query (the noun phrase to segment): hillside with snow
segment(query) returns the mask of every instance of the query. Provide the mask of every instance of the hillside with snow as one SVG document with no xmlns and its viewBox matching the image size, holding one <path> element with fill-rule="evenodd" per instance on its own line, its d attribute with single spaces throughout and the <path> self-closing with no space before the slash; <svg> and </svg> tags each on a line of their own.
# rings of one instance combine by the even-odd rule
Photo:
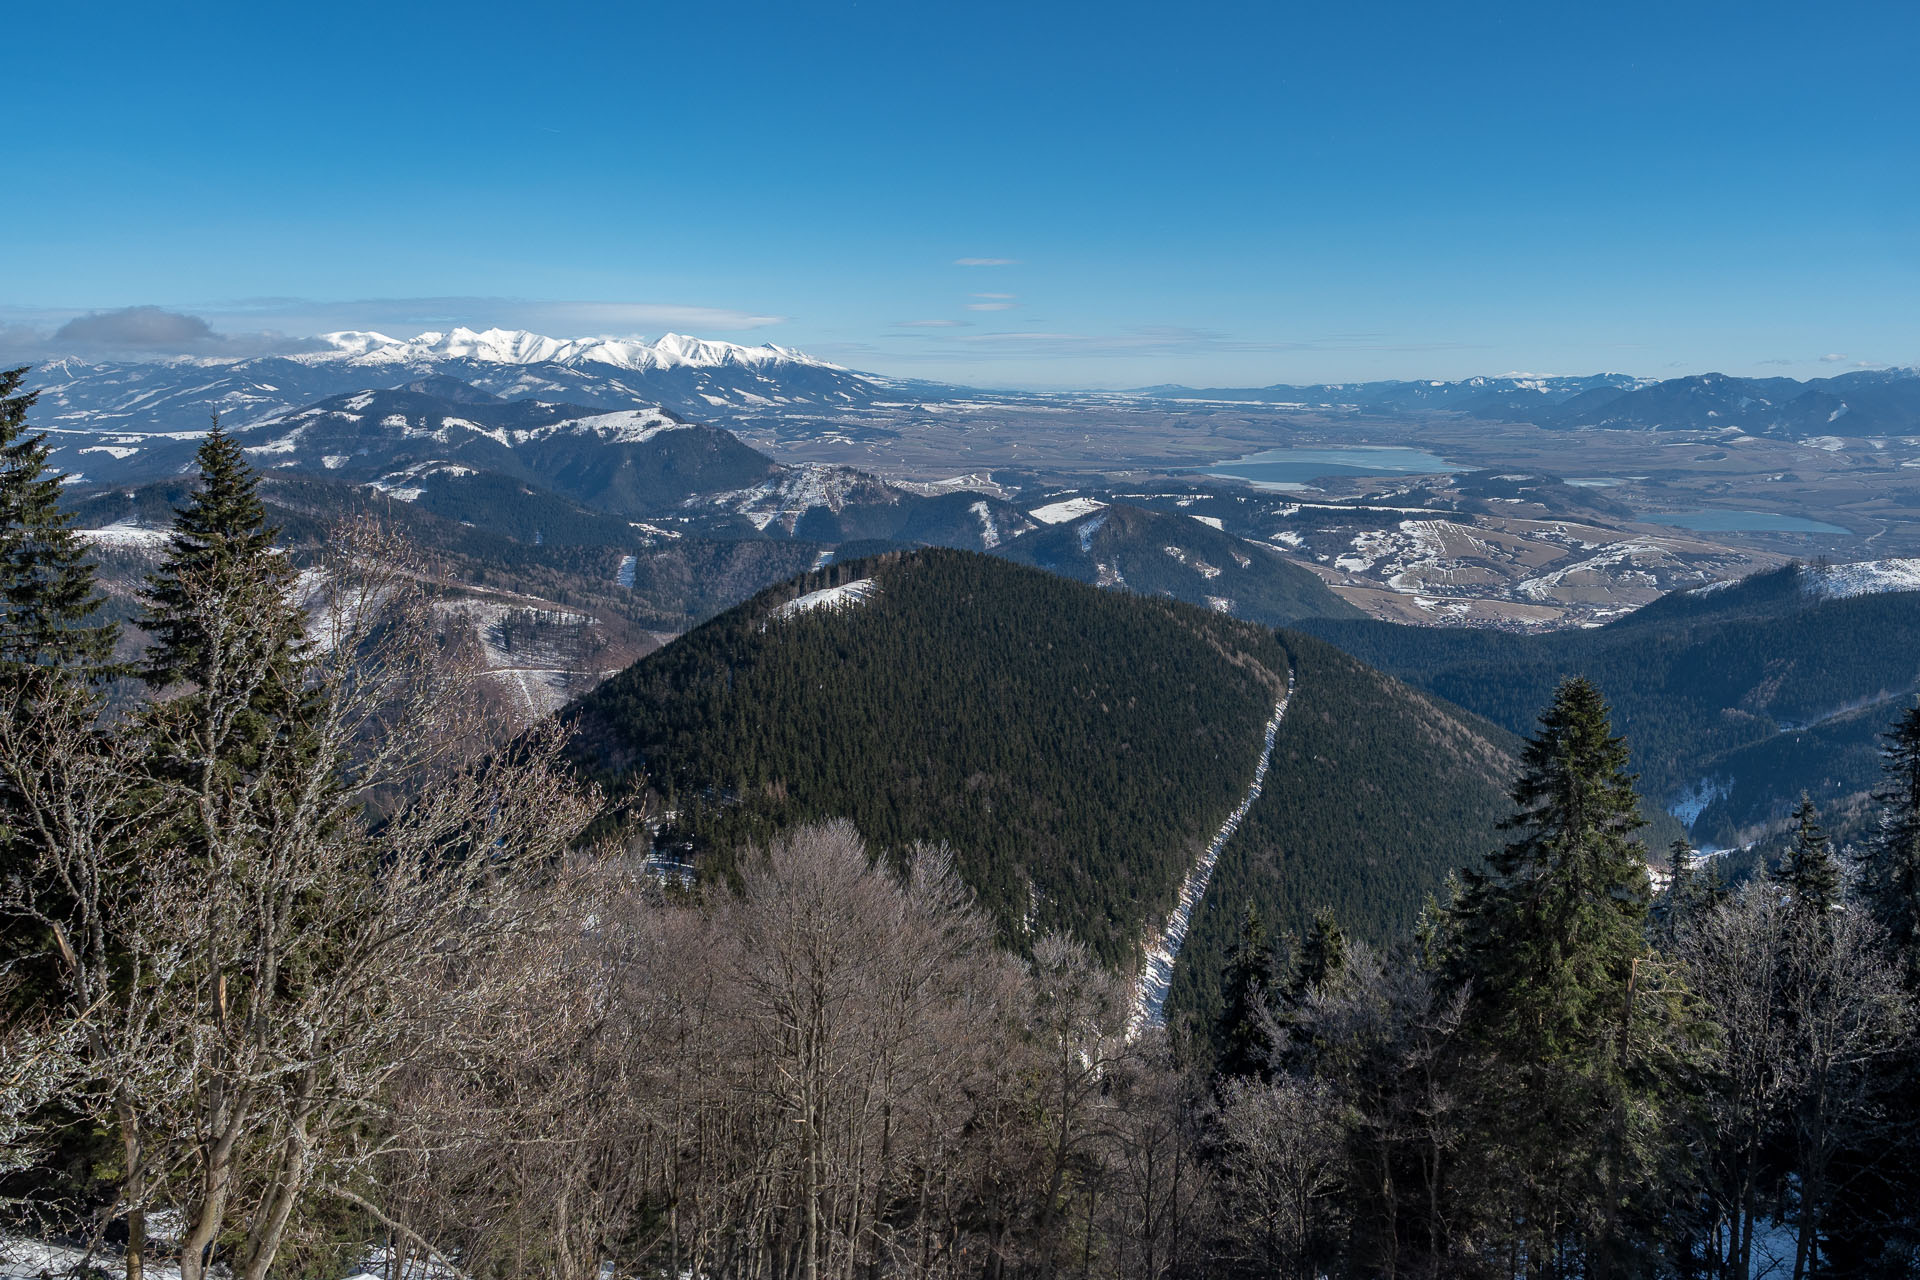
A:
<svg viewBox="0 0 1920 1280">
<path fill-rule="evenodd" d="M 280 356 L 103 362 L 66 358 L 47 361 L 35 369 L 31 382 L 40 392 L 38 417 L 57 437 L 94 436 L 73 444 L 120 446 L 104 436 L 203 431 L 213 413 L 229 426 L 245 427 L 337 395 L 392 389 L 427 379 L 452 379 L 502 399 L 548 399 L 610 411 L 661 406 L 696 417 L 866 406 L 887 392 L 888 381 L 774 344 L 751 346 L 670 333 L 652 341 L 630 337 L 553 337 L 520 330 L 458 328 L 401 338 L 371 331 L 340 331 L 315 338 L 315 350 Z"/>
</svg>

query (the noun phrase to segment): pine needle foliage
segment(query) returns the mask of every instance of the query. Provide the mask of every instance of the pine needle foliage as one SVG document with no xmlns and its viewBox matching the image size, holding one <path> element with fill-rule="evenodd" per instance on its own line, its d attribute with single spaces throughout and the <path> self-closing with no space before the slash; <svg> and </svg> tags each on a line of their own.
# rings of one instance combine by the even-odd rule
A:
<svg viewBox="0 0 1920 1280">
<path fill-rule="evenodd" d="M 1881 808 L 1880 829 L 1861 854 L 1860 893 L 1894 948 L 1907 964 L 1910 984 L 1920 990 L 1920 705 L 1905 709 L 1883 739 L 1883 784 L 1875 797 Z"/>
<path fill-rule="evenodd" d="M 1664 1161 L 1663 1083 L 1679 1063 L 1685 993 L 1666 975 L 1646 936 L 1650 891 L 1644 847 L 1634 836 L 1643 823 L 1624 739 L 1612 733 L 1608 708 L 1594 684 L 1578 677 L 1562 683 L 1523 754 L 1520 773 L 1510 793 L 1516 811 L 1501 825 L 1514 836 L 1481 870 L 1469 869 L 1449 914 L 1450 977 L 1470 990 L 1466 1029 L 1487 1054 L 1489 1085 L 1473 1106 L 1483 1140 L 1509 1162 L 1495 1181 L 1509 1189 L 1499 1211 L 1530 1257 L 1586 1256 L 1590 1274 L 1629 1274 L 1631 1261 L 1614 1254 L 1626 1218 Z"/>
<path fill-rule="evenodd" d="M 1842 886 L 1841 870 L 1828 838 L 1819 822 L 1817 812 L 1809 796 L 1804 791 L 1792 817 L 1793 840 L 1781 868 L 1779 879 L 1795 911 L 1814 919 L 1824 918 L 1840 904 Z"/>
<path fill-rule="evenodd" d="M 57 668 L 94 675 L 106 674 L 118 629 L 96 618 L 103 600 L 96 590 L 94 568 L 60 504 L 64 476 L 49 469 L 46 435 L 29 431 L 26 419 L 39 393 L 20 390 L 28 369 L 23 367 L 0 371 L 0 671 L 19 675 L 27 668 Z"/>
</svg>

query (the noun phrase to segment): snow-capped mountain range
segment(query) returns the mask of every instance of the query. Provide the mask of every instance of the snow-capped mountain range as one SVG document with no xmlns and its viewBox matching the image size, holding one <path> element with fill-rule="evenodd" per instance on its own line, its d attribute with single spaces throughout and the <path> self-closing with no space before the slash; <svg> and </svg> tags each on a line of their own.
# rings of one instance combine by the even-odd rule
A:
<svg viewBox="0 0 1920 1280">
<path fill-rule="evenodd" d="M 418 364 L 460 359 L 489 364 L 514 365 L 558 364 L 573 367 L 600 365 L 631 371 L 683 368 L 802 366 L 848 373 L 843 367 L 778 345 L 749 346 L 670 333 L 655 341 L 598 337 L 559 339 L 526 331 L 495 328 L 480 331 L 459 326 L 447 332 L 427 332 L 405 340 L 370 331 L 344 331 L 319 335 L 329 349 L 293 356 L 298 362 L 316 364 L 342 360 L 365 367 Z"/>
<path fill-rule="evenodd" d="M 35 422 L 63 431 L 118 435 L 202 431 L 215 412 L 231 427 L 248 427 L 335 395 L 389 389 L 428 377 L 451 377 L 500 398 L 545 400 L 611 411 L 660 407 L 697 418 L 723 418 L 864 406 L 885 395 L 886 381 L 793 350 L 772 345 L 752 346 L 671 334 L 651 342 L 629 338 L 558 338 L 517 330 L 459 328 L 402 339 L 371 331 L 345 331 L 316 338 L 317 349 L 297 354 L 236 359 L 188 358 L 146 362 L 91 362 L 70 357 L 42 363 L 29 378 L 42 391 Z"/>
</svg>

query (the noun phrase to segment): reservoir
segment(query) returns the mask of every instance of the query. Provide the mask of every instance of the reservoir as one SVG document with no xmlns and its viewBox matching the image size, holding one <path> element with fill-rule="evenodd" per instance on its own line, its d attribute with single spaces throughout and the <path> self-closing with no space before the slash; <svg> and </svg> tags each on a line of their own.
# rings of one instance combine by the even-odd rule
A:
<svg viewBox="0 0 1920 1280">
<path fill-rule="evenodd" d="M 1260 488 L 1279 490 L 1307 489 L 1314 478 L 1329 476 L 1372 476 L 1441 474 L 1465 469 L 1422 450 L 1395 446 L 1350 446 L 1331 448 L 1276 448 L 1196 469 L 1211 476 L 1244 480 Z"/>
</svg>

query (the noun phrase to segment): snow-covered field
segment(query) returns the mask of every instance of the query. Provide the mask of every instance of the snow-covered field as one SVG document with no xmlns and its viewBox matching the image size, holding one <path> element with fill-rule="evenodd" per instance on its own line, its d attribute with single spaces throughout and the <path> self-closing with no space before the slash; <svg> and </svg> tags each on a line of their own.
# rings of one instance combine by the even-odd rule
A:
<svg viewBox="0 0 1920 1280">
<path fill-rule="evenodd" d="M 1040 506 L 1027 513 L 1034 519 L 1046 524 L 1056 524 L 1065 523 L 1104 508 L 1107 504 L 1100 500 L 1088 497 L 1077 497 Z"/>
<path fill-rule="evenodd" d="M 1803 570 L 1807 592 L 1815 596 L 1828 599 L 1841 599 L 1876 593 L 1920 590 L 1920 559 L 1906 558 L 1820 566 L 1807 566 Z"/>
<path fill-rule="evenodd" d="M 117 547 L 158 547 L 165 544 L 171 536 L 171 529 L 154 528 L 123 520 L 104 527 L 92 529 L 76 529 L 75 533 L 83 540 L 104 546 Z"/>
<path fill-rule="evenodd" d="M 852 607 L 870 599 L 880 591 L 878 582 L 870 577 L 837 586 L 806 593 L 776 608 L 769 616 L 772 621 L 786 620 L 805 613 L 823 609 L 836 610 Z"/>
</svg>

